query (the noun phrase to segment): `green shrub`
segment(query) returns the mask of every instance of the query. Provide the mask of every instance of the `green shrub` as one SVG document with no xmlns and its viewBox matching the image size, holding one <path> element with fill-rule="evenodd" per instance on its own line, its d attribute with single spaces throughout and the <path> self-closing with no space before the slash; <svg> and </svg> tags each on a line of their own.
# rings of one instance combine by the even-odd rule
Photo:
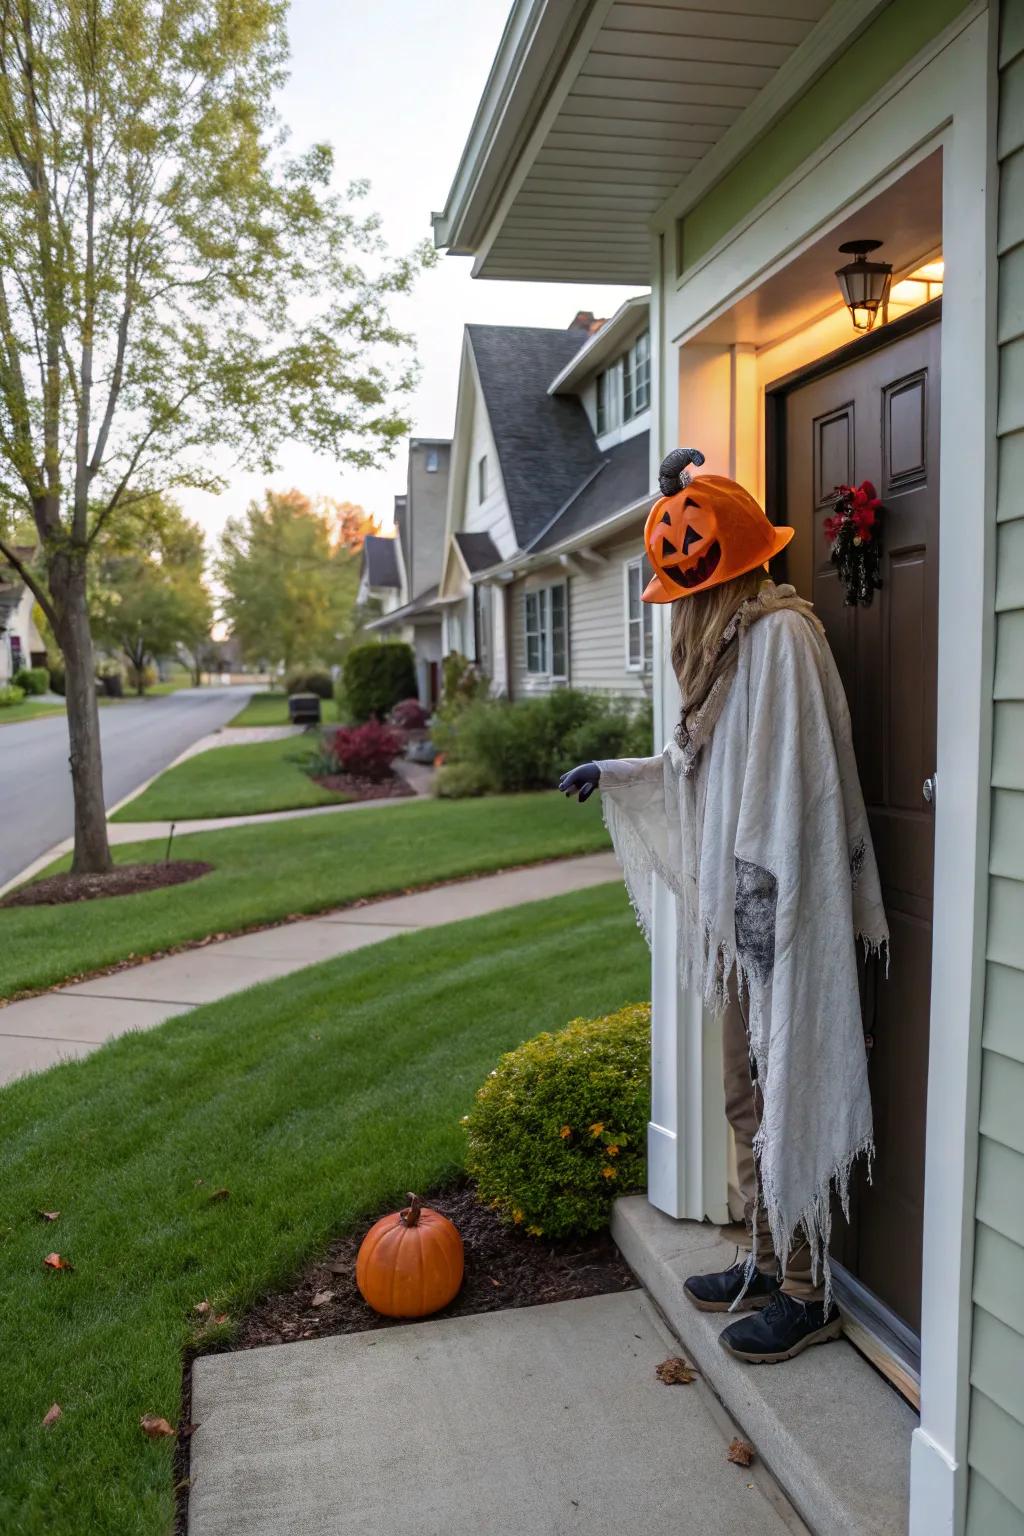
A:
<svg viewBox="0 0 1024 1536">
<path fill-rule="evenodd" d="M 21 703 L 25 696 L 24 690 L 13 684 L 0 684 L 0 709 L 14 706 Z"/>
<path fill-rule="evenodd" d="M 58 663 L 50 666 L 50 688 L 56 694 L 62 697 L 66 697 L 66 675 L 63 663 Z"/>
<path fill-rule="evenodd" d="M 12 678 L 13 685 L 21 689 L 26 695 L 41 696 L 47 692 L 50 685 L 50 673 L 46 667 L 20 668 Z"/>
<path fill-rule="evenodd" d="M 300 693 L 312 693 L 324 700 L 331 700 L 334 692 L 334 682 L 329 672 L 320 671 L 297 672 L 288 676 L 285 686 L 288 696 Z"/>
<path fill-rule="evenodd" d="M 433 741 L 450 765 L 463 764 L 475 769 L 475 777 L 466 776 L 466 782 L 488 785 L 497 792 L 516 792 L 553 787 L 562 772 L 583 761 L 652 754 L 651 705 L 644 703 L 639 709 L 622 699 L 570 689 L 559 689 L 549 694 L 510 703 L 503 700 L 477 700 L 432 728 Z M 450 776 L 451 784 L 459 783 L 457 776 Z"/>
<path fill-rule="evenodd" d="M 472 797 L 494 792 L 494 785 L 484 772 L 473 763 L 457 761 L 443 764 L 434 775 L 433 792 L 437 797 L 458 799 Z"/>
<path fill-rule="evenodd" d="M 416 693 L 415 663 L 412 648 L 401 641 L 355 646 L 345 657 L 342 683 L 345 707 L 355 722 L 363 722 L 374 716 L 384 718 L 394 705 Z"/>
<path fill-rule="evenodd" d="M 650 1005 L 635 1004 L 597 1020 L 576 1020 L 556 1034 L 543 1033 L 503 1057 L 478 1092 L 472 1109 L 463 1122 L 467 1135 L 467 1169 L 475 1179 L 481 1197 L 511 1223 L 520 1224 L 531 1234 L 556 1238 L 595 1231 L 607 1225 L 613 1198 L 643 1185 L 645 1174 L 646 1129 L 650 1110 Z"/>
</svg>

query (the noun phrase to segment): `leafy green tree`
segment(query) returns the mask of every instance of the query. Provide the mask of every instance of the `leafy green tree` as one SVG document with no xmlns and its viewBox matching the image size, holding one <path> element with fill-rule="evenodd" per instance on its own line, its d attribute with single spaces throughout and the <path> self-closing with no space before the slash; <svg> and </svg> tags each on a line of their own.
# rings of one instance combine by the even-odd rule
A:
<svg viewBox="0 0 1024 1536">
<path fill-rule="evenodd" d="M 66 663 L 71 772 L 75 804 L 75 870 L 109 868 L 88 600 L 89 570 L 107 520 L 152 492 L 187 484 L 217 490 L 223 482 L 211 465 L 223 456 L 270 473 L 277 445 L 287 437 L 357 465 L 377 462 L 408 428 L 393 400 L 412 381 L 406 340 L 387 319 L 390 297 L 409 288 L 424 253 L 393 261 L 384 250 L 376 223 L 357 209 L 366 184 L 354 183 L 343 197 L 332 191 L 332 154 L 326 144 L 290 154 L 272 105 L 286 60 L 285 0 L 173 0 L 8 0 L 0 6 L 0 552 L 31 587 L 57 638 Z M 38 536 L 37 559 L 19 558 L 11 531 L 28 513 Z"/>
<path fill-rule="evenodd" d="M 174 503 L 157 496 L 139 505 L 134 516 L 111 523 L 94 562 L 90 599 L 93 637 L 108 648 L 121 651 L 128 660 L 138 694 L 144 693 L 146 663 L 185 648 L 191 656 L 209 636 L 213 615 L 212 600 L 203 580 L 206 554 L 202 529 L 185 517 Z"/>
<path fill-rule="evenodd" d="M 283 668 L 286 674 L 299 667 L 330 663 L 338 657 L 340 645 L 353 624 L 359 579 L 359 558 L 363 537 L 378 526 L 359 509 L 322 499 L 317 503 L 295 490 L 285 493 L 266 492 L 262 503 L 252 501 L 243 516 L 229 519 L 223 532 L 216 574 L 225 592 L 221 610 L 247 661 Z"/>
</svg>

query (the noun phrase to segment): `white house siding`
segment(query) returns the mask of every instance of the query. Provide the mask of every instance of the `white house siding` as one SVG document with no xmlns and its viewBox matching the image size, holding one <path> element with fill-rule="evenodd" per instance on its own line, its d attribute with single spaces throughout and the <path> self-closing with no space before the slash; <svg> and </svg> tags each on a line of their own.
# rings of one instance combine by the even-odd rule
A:
<svg viewBox="0 0 1024 1536">
<path fill-rule="evenodd" d="M 1024 1075 L 1024 501 L 1020 489 L 1024 479 L 1024 0 L 1003 0 L 1000 23 L 998 294 L 997 318 L 999 351 L 996 643 L 987 976 L 984 1013 L 969 1432 L 967 1536 L 1024 1536 Z"/>
<path fill-rule="evenodd" d="M 484 402 L 474 374 L 475 394 L 472 431 L 462 491 L 461 519 L 456 517 L 453 531 L 488 532 L 501 555 L 505 559 L 513 554 L 517 547 L 499 464 Z M 485 497 L 481 500 L 478 493 L 478 464 L 483 455 L 487 460 L 487 485 Z"/>
<path fill-rule="evenodd" d="M 607 563 L 578 574 L 584 562 L 575 556 L 573 571 L 557 563 L 541 568 L 513 584 L 508 592 L 511 641 L 511 693 L 514 698 L 545 693 L 566 683 L 527 672 L 525 625 L 525 593 L 567 580 L 569 639 L 569 686 L 639 701 L 651 696 L 651 673 L 631 672 L 626 667 L 625 563 L 641 551 L 641 529 L 639 523 L 634 534 L 599 551 L 607 557 Z"/>
</svg>

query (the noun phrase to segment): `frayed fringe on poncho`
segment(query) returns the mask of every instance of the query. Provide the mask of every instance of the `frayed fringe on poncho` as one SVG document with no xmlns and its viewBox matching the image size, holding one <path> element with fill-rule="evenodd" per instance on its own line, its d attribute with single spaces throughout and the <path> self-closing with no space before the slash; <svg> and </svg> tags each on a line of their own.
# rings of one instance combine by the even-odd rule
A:
<svg viewBox="0 0 1024 1536">
<path fill-rule="evenodd" d="M 837 1191 L 847 1217 L 850 1170 L 859 1155 L 873 1156 L 872 1120 L 858 982 L 856 940 L 875 953 L 888 946 L 888 932 L 870 834 L 854 758 L 847 702 L 826 640 L 806 605 L 774 587 L 751 605 L 737 631 L 737 665 L 707 738 L 669 744 L 660 757 L 600 762 L 604 815 L 641 928 L 650 943 L 654 873 L 677 897 L 679 972 L 682 986 L 699 988 L 707 1007 L 721 1013 L 734 986 L 747 993 L 751 1056 L 763 1098 L 762 1122 L 754 1143 L 762 1201 L 776 1254 L 785 1257 L 799 1226 L 810 1244 L 815 1275 L 824 1270 L 827 1303 L 830 1299 L 830 1193 Z"/>
</svg>

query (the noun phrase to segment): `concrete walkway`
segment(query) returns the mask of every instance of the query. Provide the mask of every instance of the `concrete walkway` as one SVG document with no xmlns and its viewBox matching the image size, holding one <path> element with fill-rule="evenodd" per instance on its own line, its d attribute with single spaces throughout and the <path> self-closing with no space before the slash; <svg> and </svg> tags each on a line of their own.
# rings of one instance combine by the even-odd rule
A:
<svg viewBox="0 0 1024 1536">
<path fill-rule="evenodd" d="M 193 1371 L 189 1536 L 553 1536 L 649 1536 L 657 1531 L 703 1536 L 807 1536 L 807 1531 L 760 1464 L 747 1468 L 727 1462 L 727 1447 L 738 1431 L 703 1384 L 664 1386 L 655 1375 L 656 1364 L 681 1351 L 644 1294 L 635 1291 L 201 1358 Z"/>
<path fill-rule="evenodd" d="M 360 907 L 346 908 L 184 952 L 70 986 L 0 1008 L 0 1084 L 65 1059 L 84 1056 L 106 1041 L 131 1030 L 151 1028 L 186 1010 L 406 931 L 427 928 L 620 879 L 614 855 L 607 852 L 454 883 Z"/>
</svg>

